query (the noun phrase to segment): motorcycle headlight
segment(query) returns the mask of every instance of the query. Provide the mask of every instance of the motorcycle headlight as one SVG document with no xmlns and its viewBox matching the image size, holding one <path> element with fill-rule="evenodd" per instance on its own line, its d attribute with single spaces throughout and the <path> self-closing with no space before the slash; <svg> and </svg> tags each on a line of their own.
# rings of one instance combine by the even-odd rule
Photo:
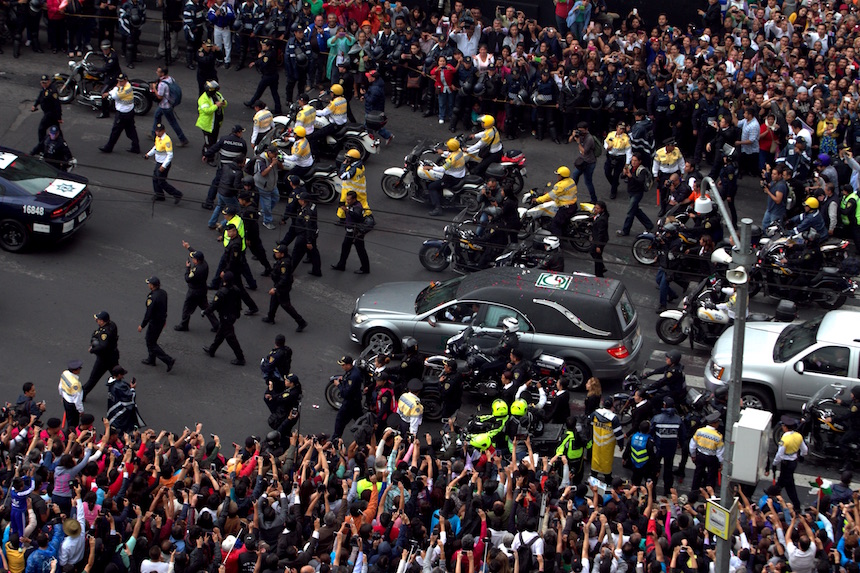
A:
<svg viewBox="0 0 860 573">
<path fill-rule="evenodd" d="M 710 365 L 711 374 L 714 378 L 718 380 L 722 380 L 722 378 L 725 368 L 712 361 Z"/>
<path fill-rule="evenodd" d="M 361 324 L 367 320 L 369 320 L 368 319 L 367 315 L 360 313 L 355 313 L 352 318 L 354 323 L 357 324 Z"/>
</svg>

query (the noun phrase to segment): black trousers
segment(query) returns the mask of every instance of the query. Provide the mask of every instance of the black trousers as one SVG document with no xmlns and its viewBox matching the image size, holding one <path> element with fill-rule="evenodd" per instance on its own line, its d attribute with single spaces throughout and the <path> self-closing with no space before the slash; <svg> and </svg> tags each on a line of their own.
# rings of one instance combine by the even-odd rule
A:
<svg viewBox="0 0 860 573">
<path fill-rule="evenodd" d="M 607 179 L 610 184 L 610 199 L 615 199 L 617 195 L 620 178 L 625 165 L 626 155 L 613 155 L 607 154 L 606 160 L 604 164 L 604 172 Z"/>
<path fill-rule="evenodd" d="M 209 305 L 206 292 L 197 293 L 193 293 L 189 291 L 186 296 L 185 300 L 183 304 L 180 326 L 187 328 L 193 312 L 199 309 L 204 311 L 208 309 Z M 211 315 L 206 315 L 213 329 L 217 329 L 219 325 L 217 319 Z"/>
<path fill-rule="evenodd" d="M 271 266 L 268 260 L 266 250 L 258 233 L 257 237 L 250 238 L 246 235 L 246 242 L 247 248 L 251 253 L 252 255 L 256 256 L 258 261 L 266 271 L 271 271 Z"/>
<path fill-rule="evenodd" d="M 65 416 L 66 427 L 70 429 L 78 426 L 80 422 L 80 415 L 76 408 L 74 404 L 62 399 Z"/>
<path fill-rule="evenodd" d="M 101 356 L 96 354 L 96 359 L 88 379 L 83 388 L 85 398 L 91 392 L 102 377 L 118 364 L 119 354 L 117 351 L 115 354 L 110 354 Z"/>
<path fill-rule="evenodd" d="M 332 439 L 341 437 L 346 426 L 349 422 L 358 419 L 362 414 L 361 407 L 357 404 L 353 405 L 346 401 L 344 401 L 336 416 L 334 431 L 333 430 Z"/>
<path fill-rule="evenodd" d="M 776 485 L 780 489 L 784 488 L 789 498 L 795 507 L 800 507 L 800 501 L 797 492 L 794 476 L 798 464 L 797 460 L 782 460 L 779 465 L 779 474 Z"/>
<path fill-rule="evenodd" d="M 471 170 L 471 175 L 483 176 L 489 166 L 495 163 L 500 162 L 503 154 L 503 150 L 494 153 L 492 152 L 488 153 L 481 161 L 478 165 Z"/>
<path fill-rule="evenodd" d="M 351 249 L 354 244 L 360 263 L 360 269 L 369 273 L 369 261 L 365 245 L 364 236 L 362 235 L 347 233 L 342 244 L 340 258 L 336 266 L 344 268 Z"/>
<path fill-rule="evenodd" d="M 222 342 L 226 341 L 228 345 L 233 350 L 237 360 L 244 360 L 244 354 L 235 333 L 234 324 L 236 319 L 221 316 L 219 327 L 212 344 L 210 347 L 210 354 L 214 354 Z"/>
<path fill-rule="evenodd" d="M 298 76 L 294 78 L 286 77 L 286 84 L 285 95 L 287 103 L 291 103 L 294 101 L 293 96 L 294 89 L 298 87 L 297 96 L 304 93 L 308 79 L 307 68 L 298 70 Z"/>
<path fill-rule="evenodd" d="M 290 316 L 296 321 L 298 325 L 303 325 L 307 323 L 290 302 L 290 292 L 276 292 L 276 294 L 270 296 L 270 301 L 268 313 L 268 318 L 274 320 L 276 314 L 279 306 L 285 310 L 289 316 Z"/>
<path fill-rule="evenodd" d="M 317 274 L 321 274 L 321 258 L 315 239 L 312 244 L 312 248 L 308 249 L 307 243 L 299 237 L 294 244 L 291 256 L 294 273 L 306 254 L 309 256 L 312 266 L 312 273 Z M 291 237 L 292 226 L 290 230 L 281 242 L 288 241 L 292 241 L 295 234 L 294 232 Z"/>
<path fill-rule="evenodd" d="M 158 339 L 166 323 L 155 324 L 157 323 L 150 322 L 147 326 L 145 337 L 146 345 L 148 353 L 148 360 L 154 362 L 157 358 L 168 364 L 172 362 L 172 358 L 162 349 L 158 343 Z"/>
<path fill-rule="evenodd" d="M 600 277 L 604 277 L 606 270 L 603 260 L 603 251 L 606 246 L 598 247 L 598 245 L 592 244 L 589 251 L 594 263 L 595 272 L 595 276 Z M 598 248 L 600 249 L 598 252 Z"/>
<path fill-rule="evenodd" d="M 691 489 L 692 492 L 698 494 L 699 487 L 716 487 L 719 473 L 720 462 L 716 456 L 698 453 L 694 459 L 695 469 Z"/>
<path fill-rule="evenodd" d="M 152 180 L 154 193 L 158 197 L 164 197 L 166 193 L 175 197 L 182 197 L 182 193 L 166 180 L 171 166 L 170 164 L 161 172 L 161 164 L 156 164 L 153 174 Z"/>
<path fill-rule="evenodd" d="M 277 115 L 282 115 L 282 109 L 280 96 L 278 92 L 279 80 L 279 74 L 274 74 L 270 75 L 263 75 L 260 80 L 254 94 L 250 99 L 252 103 L 260 98 L 268 87 L 271 92 L 274 105 L 272 114 Z"/>
<path fill-rule="evenodd" d="M 131 142 L 131 150 L 135 153 L 140 153 L 140 146 L 137 132 L 135 126 L 135 115 L 133 110 L 128 112 L 117 112 L 115 116 L 109 139 L 105 146 L 106 151 L 112 151 L 119 139 L 120 135 L 124 132 Z"/>
<path fill-rule="evenodd" d="M 668 495 L 674 484 L 673 463 L 674 465 L 674 450 L 670 451 L 668 447 L 666 450 L 657 452 L 657 459 L 662 465 L 663 490 L 664 495 Z M 659 470 L 655 472 L 655 482 L 656 482 L 660 472 Z"/>
<path fill-rule="evenodd" d="M 578 211 L 578 203 L 573 204 L 559 207 L 550 224 L 550 230 L 557 238 L 562 239 L 565 237 L 570 218 Z"/>
</svg>

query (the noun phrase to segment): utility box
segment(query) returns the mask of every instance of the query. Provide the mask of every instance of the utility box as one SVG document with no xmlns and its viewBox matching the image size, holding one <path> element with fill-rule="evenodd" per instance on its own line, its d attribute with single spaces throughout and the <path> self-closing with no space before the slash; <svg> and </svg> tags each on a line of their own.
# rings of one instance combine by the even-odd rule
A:
<svg viewBox="0 0 860 573">
<path fill-rule="evenodd" d="M 734 425 L 733 434 L 734 447 L 733 451 L 731 480 L 737 482 L 749 485 L 754 485 L 758 483 L 762 471 L 766 466 L 772 432 L 771 427 L 772 413 L 765 411 L 749 408 L 745 408 L 741 413 L 740 420 Z"/>
</svg>

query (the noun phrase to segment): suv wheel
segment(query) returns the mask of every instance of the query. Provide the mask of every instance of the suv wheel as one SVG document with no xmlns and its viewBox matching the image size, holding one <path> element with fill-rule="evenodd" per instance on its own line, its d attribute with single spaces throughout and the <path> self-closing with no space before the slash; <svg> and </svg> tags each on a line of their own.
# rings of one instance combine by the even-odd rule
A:
<svg viewBox="0 0 860 573">
<path fill-rule="evenodd" d="M 393 334 L 389 331 L 384 329 L 379 328 L 370 331 L 365 338 L 365 348 L 371 348 L 370 353 L 375 354 L 399 352 L 399 342 Z"/>
<path fill-rule="evenodd" d="M 757 387 L 742 387 L 741 397 L 742 407 L 748 407 L 766 411 L 773 411 L 773 400 L 767 391 L 764 390 Z"/>
<path fill-rule="evenodd" d="M 571 391 L 575 391 L 583 390 L 586 382 L 591 376 L 590 370 L 580 361 L 573 359 L 567 359 L 565 362 L 565 371 L 563 378 L 565 381 L 565 386 Z"/>
</svg>

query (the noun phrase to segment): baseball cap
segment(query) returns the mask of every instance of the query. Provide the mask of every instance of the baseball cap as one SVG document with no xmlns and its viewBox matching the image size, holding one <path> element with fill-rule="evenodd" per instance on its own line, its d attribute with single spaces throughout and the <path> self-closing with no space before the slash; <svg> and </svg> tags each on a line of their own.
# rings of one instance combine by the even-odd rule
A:
<svg viewBox="0 0 860 573">
<path fill-rule="evenodd" d="M 232 223 L 226 225 L 225 230 L 236 230 L 236 225 Z"/>
<path fill-rule="evenodd" d="M 97 319 L 101 320 L 106 321 L 110 320 L 110 316 L 108 312 L 103 310 L 104 311 L 99 311 L 98 313 L 94 314 L 94 318 Z"/>
<path fill-rule="evenodd" d="M 232 133 L 239 133 L 244 131 L 244 127 L 239 124 L 235 124 L 232 129 Z"/>
<path fill-rule="evenodd" d="M 84 363 L 80 360 L 76 359 L 74 360 L 70 360 L 67 365 L 67 369 L 71 371 L 77 369 L 82 368 L 83 364 Z"/>
<path fill-rule="evenodd" d="M 146 281 L 147 284 L 155 285 L 156 287 L 160 286 L 160 280 L 157 276 L 153 276 L 149 278 Z"/>
<path fill-rule="evenodd" d="M 192 258 L 199 260 L 204 260 L 204 253 L 201 251 L 197 250 L 197 251 L 190 252 L 189 256 Z"/>
<path fill-rule="evenodd" d="M 700 41 L 709 42 L 710 42 L 710 36 L 706 34 L 703 34 L 699 39 Z"/>
</svg>

